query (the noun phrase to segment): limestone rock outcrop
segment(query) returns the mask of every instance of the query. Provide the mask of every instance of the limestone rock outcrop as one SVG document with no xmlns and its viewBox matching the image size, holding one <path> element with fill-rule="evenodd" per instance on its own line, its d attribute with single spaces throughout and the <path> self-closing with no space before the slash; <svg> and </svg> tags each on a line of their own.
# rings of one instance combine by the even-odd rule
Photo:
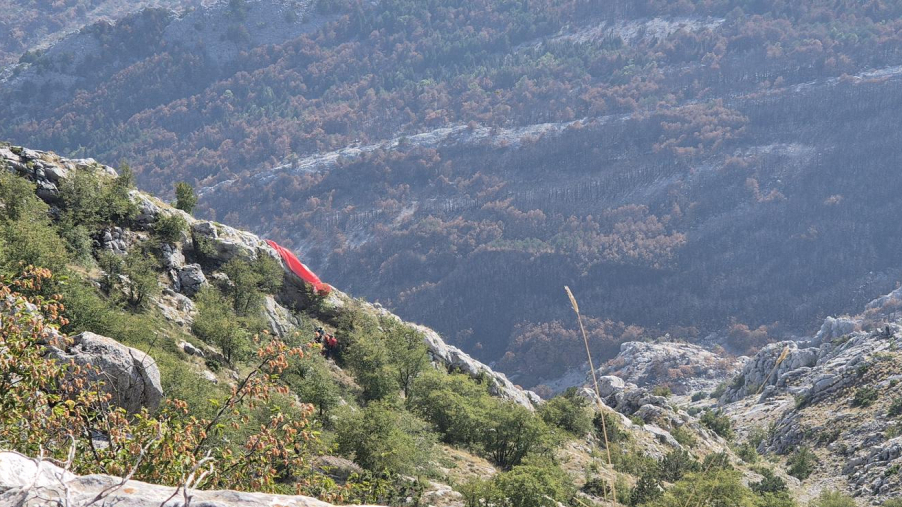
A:
<svg viewBox="0 0 902 507">
<path fill-rule="evenodd" d="M 642 342 L 634 341 L 622 343 L 617 357 L 598 369 L 599 376 L 613 375 L 640 387 L 648 387 L 658 385 L 668 385 L 676 395 L 684 395 L 709 389 L 733 373 L 737 366 L 733 361 L 719 356 L 703 347 L 686 343 L 665 341 L 657 342 Z"/>
<path fill-rule="evenodd" d="M 183 507 L 188 505 L 218 507 L 246 507 L 269 506 L 298 507 L 328 507 L 332 505 L 310 497 L 278 495 L 232 491 L 205 491 L 192 489 L 179 491 L 172 487 L 156 485 L 104 475 L 77 476 L 49 462 L 35 460 L 14 452 L 0 452 L 0 505 L 17 505 L 22 507 L 71 506 L 88 505 L 100 496 L 100 500 L 93 505 L 114 505 L 122 507 Z"/>
<path fill-rule="evenodd" d="M 144 352 L 123 345 L 113 339 L 88 332 L 84 332 L 71 337 L 72 343 L 63 350 L 53 348 L 52 355 L 61 361 L 73 361 L 80 366 L 91 365 L 98 371 L 89 373 L 89 380 L 104 382 L 103 389 L 113 395 L 113 402 L 132 413 L 138 412 L 143 406 L 154 412 L 159 406 L 163 395 L 159 370 L 153 358 Z"/>
</svg>

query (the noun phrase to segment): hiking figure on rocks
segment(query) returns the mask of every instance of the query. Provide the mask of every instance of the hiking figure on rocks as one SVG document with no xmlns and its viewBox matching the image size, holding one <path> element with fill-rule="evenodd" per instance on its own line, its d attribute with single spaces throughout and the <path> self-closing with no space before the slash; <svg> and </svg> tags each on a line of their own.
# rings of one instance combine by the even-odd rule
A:
<svg viewBox="0 0 902 507">
<path fill-rule="evenodd" d="M 323 341 L 326 335 L 326 334 L 325 330 L 321 327 L 317 327 L 315 330 L 315 342 L 318 344 L 323 344 Z"/>
<path fill-rule="evenodd" d="M 324 336 L 324 343 L 323 354 L 326 359 L 333 359 L 337 350 L 338 342 L 334 335 L 328 334 Z"/>
</svg>

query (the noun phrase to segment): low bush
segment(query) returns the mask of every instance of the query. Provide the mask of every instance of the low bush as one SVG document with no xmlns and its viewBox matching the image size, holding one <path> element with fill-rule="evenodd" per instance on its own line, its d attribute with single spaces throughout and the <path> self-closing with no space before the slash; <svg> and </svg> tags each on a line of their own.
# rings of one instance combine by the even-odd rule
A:
<svg viewBox="0 0 902 507">
<path fill-rule="evenodd" d="M 339 452 L 353 458 L 356 463 L 368 470 L 379 473 L 384 472 L 392 474 L 417 475 L 428 471 L 435 436 L 430 430 L 427 424 L 397 405 L 381 402 L 373 402 L 363 409 L 358 410 L 346 409 L 336 419 L 335 427 L 336 441 Z"/>
<path fill-rule="evenodd" d="M 563 394 L 549 400 L 539 408 L 539 415 L 546 424 L 557 427 L 577 436 L 584 436 L 593 430 L 593 416 L 586 399 L 576 395 L 576 388 L 570 388 Z"/>
<path fill-rule="evenodd" d="M 676 441 L 682 445 L 688 447 L 695 447 L 697 443 L 696 435 L 689 429 L 687 425 L 673 427 L 670 432 Z"/>
<path fill-rule="evenodd" d="M 764 468 L 760 470 L 763 480 L 750 484 L 750 488 L 756 493 L 760 494 L 773 493 L 771 494 L 783 493 L 787 491 L 787 486 L 785 481 L 781 478 L 775 475 L 772 470 Z"/>
<path fill-rule="evenodd" d="M 718 435 L 728 440 L 732 439 L 734 435 L 731 422 L 728 416 L 718 409 L 719 410 L 706 410 L 701 416 L 700 421 L 703 425 L 713 431 Z"/>
<path fill-rule="evenodd" d="M 878 399 L 879 393 L 875 388 L 868 386 L 857 389 L 853 397 L 852 405 L 856 407 L 869 407 Z"/>
<path fill-rule="evenodd" d="M 466 507 L 483 507 L 490 504 L 499 507 L 556 507 L 561 504 L 569 504 L 576 492 L 567 474 L 558 466 L 546 460 L 517 466 L 509 471 L 501 473 L 489 480 L 474 479 L 460 487 Z"/>
<path fill-rule="evenodd" d="M 681 479 L 685 474 L 699 471 L 700 466 L 697 460 L 685 450 L 672 450 L 660 460 L 657 469 L 659 478 L 664 481 L 669 482 L 675 482 Z"/>
<path fill-rule="evenodd" d="M 188 225 L 187 221 L 179 214 L 173 213 L 171 214 L 161 214 L 154 225 L 154 232 L 160 240 L 165 243 L 174 243 L 180 240 L 183 234 L 187 231 Z"/>
<path fill-rule="evenodd" d="M 902 396 L 895 398 L 892 400 L 888 409 L 887 414 L 890 417 L 897 417 L 902 416 Z"/>
<path fill-rule="evenodd" d="M 796 452 L 791 455 L 787 461 L 787 473 L 792 476 L 800 480 L 805 480 L 812 474 L 817 463 L 817 456 L 807 447 L 801 447 Z"/>
<path fill-rule="evenodd" d="M 823 491 L 816 499 L 809 503 L 809 507 L 856 507 L 856 503 L 853 498 L 838 491 Z"/>
<path fill-rule="evenodd" d="M 656 396 L 669 397 L 673 394 L 672 390 L 669 386 L 665 385 L 656 385 L 652 390 L 652 394 Z"/>
</svg>

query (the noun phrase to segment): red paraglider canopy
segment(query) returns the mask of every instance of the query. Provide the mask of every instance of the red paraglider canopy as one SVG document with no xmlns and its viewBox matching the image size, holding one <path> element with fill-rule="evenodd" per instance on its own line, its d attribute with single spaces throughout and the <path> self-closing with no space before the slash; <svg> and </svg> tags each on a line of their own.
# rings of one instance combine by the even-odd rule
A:
<svg viewBox="0 0 902 507">
<path fill-rule="evenodd" d="M 316 293 L 322 292 L 327 294 L 331 291 L 331 287 L 320 280 L 318 276 L 314 273 L 305 265 L 290 251 L 279 245 L 275 242 L 271 240 L 265 241 L 274 249 L 275 249 L 292 272 L 307 283 L 312 284 Z"/>
</svg>

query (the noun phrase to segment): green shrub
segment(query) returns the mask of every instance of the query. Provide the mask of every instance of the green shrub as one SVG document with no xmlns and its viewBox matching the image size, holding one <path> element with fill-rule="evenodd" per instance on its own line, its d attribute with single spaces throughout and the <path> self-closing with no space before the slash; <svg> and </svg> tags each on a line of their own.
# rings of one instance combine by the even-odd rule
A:
<svg viewBox="0 0 902 507">
<path fill-rule="evenodd" d="M 700 467 L 698 462 L 686 450 L 673 450 L 663 457 L 657 467 L 659 478 L 664 481 L 671 482 L 675 482 L 680 479 L 687 473 L 699 471 Z"/>
<path fill-rule="evenodd" d="M 501 473 L 490 480 L 475 479 L 460 487 L 466 507 L 483 507 L 487 505 L 494 505 L 500 507 L 556 507 L 560 504 L 568 504 L 576 492 L 567 473 L 551 462 L 538 462 L 518 466 L 507 472 Z"/>
<path fill-rule="evenodd" d="M 709 393 L 703 392 L 700 391 L 693 394 L 691 398 L 692 403 L 693 402 L 697 402 L 705 399 L 709 397 Z"/>
<path fill-rule="evenodd" d="M 546 447 L 548 443 L 548 430 L 542 421 L 526 408 L 512 402 L 503 402 L 495 405 L 494 409 L 487 414 L 487 419 L 481 433 L 481 441 L 482 447 L 491 460 L 504 470 L 509 470 L 520 464 L 529 453 Z"/>
<path fill-rule="evenodd" d="M 657 473 L 658 462 L 653 458 L 647 455 L 637 447 L 631 446 L 625 449 L 617 444 L 612 444 L 611 451 L 614 469 L 619 472 L 636 476 L 648 473 L 656 475 Z"/>
<path fill-rule="evenodd" d="M 318 410 L 321 418 L 330 410 L 337 406 L 341 400 L 340 391 L 326 364 L 319 355 L 310 355 L 300 362 L 294 372 L 295 376 L 289 376 L 286 380 L 297 394 L 302 402 L 309 403 L 315 406 Z"/>
<path fill-rule="evenodd" d="M 649 503 L 661 497 L 664 492 L 657 477 L 651 473 L 646 473 L 641 475 L 635 486 L 630 490 L 629 503 L 630 506 L 637 506 Z"/>
<path fill-rule="evenodd" d="M 852 405 L 856 407 L 870 407 L 878 398 L 879 394 L 876 388 L 869 386 L 857 389 L 852 401 Z"/>
<path fill-rule="evenodd" d="M 222 269 L 231 283 L 221 288 L 226 296 L 231 301 L 233 309 L 237 315 L 242 317 L 255 316 L 260 312 L 265 294 L 273 294 L 280 288 L 285 274 L 278 262 L 269 256 L 261 255 L 255 260 L 251 262 L 238 258 L 234 258 L 224 265 Z"/>
<path fill-rule="evenodd" d="M 781 478 L 775 475 L 772 470 L 765 468 L 760 470 L 762 476 L 762 480 L 755 483 L 750 484 L 750 488 L 756 493 L 759 494 L 774 493 L 772 494 L 787 492 L 787 487 L 786 482 Z"/>
<path fill-rule="evenodd" d="M 757 461 L 758 457 L 757 449 L 751 443 L 747 442 L 738 446 L 735 450 L 736 454 L 746 463 L 753 464 Z"/>
<path fill-rule="evenodd" d="M 620 415 L 612 411 L 606 411 L 604 412 L 596 412 L 593 417 L 592 424 L 596 436 L 603 446 L 605 441 L 604 431 L 606 428 L 607 434 L 607 443 L 614 444 L 628 439 L 629 433 L 621 429 L 620 421 Z"/>
<path fill-rule="evenodd" d="M 726 382 L 722 382 L 717 385 L 715 389 L 710 393 L 710 399 L 718 399 L 726 392 L 727 386 Z"/>
<path fill-rule="evenodd" d="M 882 507 L 902 507 L 902 499 L 889 499 L 884 502 L 881 506 Z"/>
<path fill-rule="evenodd" d="M 146 308 L 150 301 L 161 292 L 157 271 L 158 267 L 150 255 L 138 251 L 127 254 L 120 271 L 124 277 L 120 282 L 128 304 L 133 308 L 138 309 Z"/>
<path fill-rule="evenodd" d="M 429 363 L 428 350 L 424 343 L 422 334 L 409 326 L 393 325 L 383 321 L 382 326 L 387 336 L 386 347 L 391 368 L 394 373 L 396 382 L 406 398 L 410 398 L 411 390 L 415 380 Z"/>
<path fill-rule="evenodd" d="M 19 272 L 23 266 L 32 265 L 50 269 L 57 273 L 62 273 L 70 259 L 67 246 L 57 233 L 50 221 L 48 206 L 34 195 L 35 186 L 24 178 L 4 171 L 0 171 L 0 244 L 0 269 L 9 273 Z"/>
<path fill-rule="evenodd" d="M 673 394 L 672 390 L 669 386 L 665 385 L 656 385 L 652 390 L 652 394 L 656 396 L 669 397 Z"/>
<path fill-rule="evenodd" d="M 790 457 L 787 461 L 787 473 L 792 476 L 800 480 L 805 480 L 812 474 L 817 463 L 817 456 L 807 447 L 801 447 L 794 453 Z"/>
<path fill-rule="evenodd" d="M 539 414 L 546 424 L 558 427 L 577 436 L 584 436 L 593 430 L 593 417 L 592 412 L 588 407 L 588 400 L 577 395 L 575 388 L 570 388 L 562 394 L 549 400 L 540 407 Z"/>
<path fill-rule="evenodd" d="M 532 464 L 516 466 L 508 472 L 501 474 L 496 480 L 497 488 L 505 499 L 504 505 L 511 507 L 556 507 L 558 502 L 567 503 L 573 495 L 574 489 L 567 474 L 557 466 L 549 463 L 543 464 Z"/>
<path fill-rule="evenodd" d="M 430 422 L 446 443 L 471 447 L 480 440 L 481 423 L 492 404 L 485 386 L 477 384 L 464 374 L 445 374 L 441 372 L 428 370 L 415 380 L 412 397 L 408 399 L 408 404 L 414 412 Z"/>
<path fill-rule="evenodd" d="M 670 432 L 676 441 L 682 445 L 688 447 L 695 447 L 697 443 L 697 440 L 693 432 L 689 429 L 687 425 L 673 427 Z"/>
<path fill-rule="evenodd" d="M 720 436 L 728 440 L 733 438 L 733 431 L 731 422 L 729 418 L 722 410 L 718 409 L 719 410 L 706 410 L 702 415 L 700 422 L 706 427 L 713 431 Z"/>
<path fill-rule="evenodd" d="M 391 363 L 388 349 L 381 336 L 372 336 L 367 339 L 359 339 L 347 346 L 341 357 L 363 390 L 363 399 L 368 401 L 385 399 L 397 395 L 400 389 L 395 372 Z"/>
<path fill-rule="evenodd" d="M 176 200 L 174 204 L 176 208 L 191 214 L 197 203 L 198 199 L 193 187 L 189 184 L 185 182 L 179 182 L 175 184 Z"/>
<path fill-rule="evenodd" d="M 353 457 L 356 463 L 370 471 L 397 474 L 416 475 L 427 471 L 434 441 L 434 434 L 429 430 L 428 425 L 400 407 L 382 402 L 373 402 L 364 409 L 353 411 L 347 408 L 336 420 L 336 442 L 340 453 Z"/>
<path fill-rule="evenodd" d="M 902 416 L 902 395 L 893 399 L 888 409 L 887 415 L 890 417 L 895 417 Z"/>
<path fill-rule="evenodd" d="M 114 224 L 124 226 L 131 222 L 138 213 L 138 208 L 131 200 L 128 194 L 133 184 L 133 177 L 128 169 L 114 179 L 107 178 L 86 170 L 80 170 L 62 183 L 59 196 L 62 204 L 63 218 L 75 225 L 83 225 L 94 231 L 101 226 Z"/>
<path fill-rule="evenodd" d="M 809 507 L 857 507 L 854 499 L 838 491 L 823 491 L 816 499 L 809 503 Z"/>
<path fill-rule="evenodd" d="M 179 214 L 174 213 L 172 214 L 161 214 L 154 225 L 154 232 L 160 240 L 165 243 L 174 243 L 180 240 L 183 234 L 187 231 L 188 225 L 187 221 Z"/>
<path fill-rule="evenodd" d="M 221 293 L 213 287 L 205 287 L 195 296 L 197 312 L 192 328 L 195 335 L 202 340 L 219 347 L 229 365 L 247 356 L 251 348 L 251 335 L 244 327 L 233 311 L 229 303 Z"/>
<path fill-rule="evenodd" d="M 713 469 L 706 472 L 688 474 L 665 492 L 663 496 L 644 505 L 648 507 L 683 507 L 701 502 L 700 495 L 704 494 L 708 501 L 703 504 L 715 507 L 757 507 L 757 500 L 755 495 L 741 483 L 741 474 L 736 470 Z"/>
</svg>

